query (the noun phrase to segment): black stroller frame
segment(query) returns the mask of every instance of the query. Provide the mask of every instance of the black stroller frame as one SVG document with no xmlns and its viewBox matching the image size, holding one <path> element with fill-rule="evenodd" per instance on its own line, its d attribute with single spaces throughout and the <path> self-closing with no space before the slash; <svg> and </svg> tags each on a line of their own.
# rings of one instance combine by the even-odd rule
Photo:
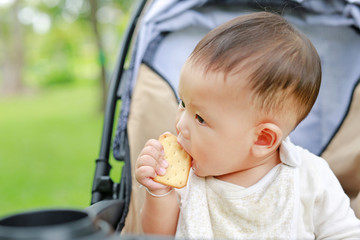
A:
<svg viewBox="0 0 360 240">
<path fill-rule="evenodd" d="M 121 98 L 123 87 L 119 85 L 126 83 L 122 80 L 126 58 L 129 52 L 132 36 L 135 30 L 137 22 L 146 5 L 147 0 L 140 0 L 135 9 L 128 28 L 124 34 L 122 46 L 121 46 L 118 60 L 109 88 L 104 120 L 99 156 L 96 160 L 96 167 L 93 182 L 91 204 L 102 202 L 100 204 L 88 207 L 112 225 L 117 231 L 121 231 L 125 223 L 125 219 L 127 215 L 129 207 L 132 186 L 129 147 L 126 130 L 121 132 L 121 148 L 119 161 L 124 162 L 120 183 L 114 182 L 110 177 L 111 166 L 109 162 L 113 132 L 114 121 L 117 104 Z"/>
</svg>

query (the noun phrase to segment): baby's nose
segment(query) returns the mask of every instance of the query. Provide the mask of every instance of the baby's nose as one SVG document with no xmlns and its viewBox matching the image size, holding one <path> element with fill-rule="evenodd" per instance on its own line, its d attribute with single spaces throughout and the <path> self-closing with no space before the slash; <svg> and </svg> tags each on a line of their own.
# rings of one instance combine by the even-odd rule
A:
<svg viewBox="0 0 360 240">
<path fill-rule="evenodd" d="M 176 125 L 176 128 L 177 134 L 182 136 L 183 138 L 188 139 L 190 138 L 190 132 L 187 123 L 186 114 L 184 113 L 182 113 L 178 118 Z"/>
</svg>

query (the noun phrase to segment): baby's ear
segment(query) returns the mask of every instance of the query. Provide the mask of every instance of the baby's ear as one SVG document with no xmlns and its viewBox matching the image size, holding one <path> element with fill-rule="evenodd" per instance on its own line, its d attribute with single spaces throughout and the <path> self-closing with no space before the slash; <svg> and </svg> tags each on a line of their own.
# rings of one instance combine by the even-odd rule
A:
<svg viewBox="0 0 360 240">
<path fill-rule="evenodd" d="M 281 142 L 283 134 L 281 129 L 275 124 L 271 123 L 264 123 L 257 126 L 256 131 L 255 139 L 252 146 L 252 154 L 256 157 L 263 157 L 277 150 Z"/>
</svg>

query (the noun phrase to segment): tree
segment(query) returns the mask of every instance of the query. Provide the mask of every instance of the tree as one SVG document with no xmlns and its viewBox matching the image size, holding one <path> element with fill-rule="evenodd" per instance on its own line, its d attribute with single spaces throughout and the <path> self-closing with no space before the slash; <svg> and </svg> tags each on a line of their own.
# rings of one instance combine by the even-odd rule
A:
<svg viewBox="0 0 360 240">
<path fill-rule="evenodd" d="M 100 75 L 100 81 L 102 92 L 102 102 L 101 107 L 103 111 L 105 108 L 106 101 L 107 97 L 107 91 L 106 74 L 105 57 L 103 45 L 102 40 L 99 33 L 96 15 L 98 8 L 97 4 L 97 0 L 90 0 L 90 10 L 91 8 L 90 15 L 90 19 L 92 26 L 96 44 L 98 49 L 98 51 L 99 61 L 101 74 Z"/>
<path fill-rule="evenodd" d="M 22 26 L 17 16 L 19 9 L 20 4 L 20 0 L 16 0 L 11 7 L 9 24 L 10 28 L 4 28 L 4 32 L 7 31 L 7 34 L 3 34 L 6 47 L 3 48 L 4 54 L 3 77 L 3 83 L 2 81 L 1 91 L 7 93 L 17 93 L 24 90 L 23 79 L 24 50 L 23 39 L 23 31 Z"/>
<path fill-rule="evenodd" d="M 87 82 L 92 85 L 93 80 L 98 80 L 101 91 L 101 105 L 103 110 L 107 96 L 107 73 L 112 66 L 117 48 L 120 42 L 123 31 L 127 26 L 129 9 L 132 4 L 131 0 L 116 1 L 112 0 L 89 0 L 53 0 L 31 1 L 13 0 L 5 4 L 0 1 L 0 51 L 4 54 L 0 54 L 0 91 L 5 92 L 20 92 L 29 87 L 34 88 L 43 88 L 63 84 L 83 83 Z"/>
</svg>

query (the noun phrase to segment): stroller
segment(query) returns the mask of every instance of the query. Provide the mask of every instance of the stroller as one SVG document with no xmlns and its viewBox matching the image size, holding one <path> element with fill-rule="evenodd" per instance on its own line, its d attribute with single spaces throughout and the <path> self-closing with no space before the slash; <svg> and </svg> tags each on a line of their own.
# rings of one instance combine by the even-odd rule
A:
<svg viewBox="0 0 360 240">
<path fill-rule="evenodd" d="M 351 205 L 360 218 L 360 126 L 359 122 L 360 110 L 360 1 L 352 0 L 303 0 L 292 1 L 278 0 L 274 1 L 264 0 L 251 1 L 243 0 L 140 0 L 135 10 L 121 49 L 111 83 L 105 114 L 100 153 L 96 161 L 96 167 L 93 184 L 91 205 L 85 210 L 95 213 L 96 217 L 107 222 L 118 232 L 129 234 L 141 234 L 140 211 L 145 194 L 144 189 L 139 187 L 133 175 L 135 162 L 140 151 L 148 139 L 157 137 L 165 131 L 176 133 L 174 123 L 178 103 L 177 88 L 182 65 L 200 39 L 211 29 L 239 15 L 259 11 L 277 12 L 308 36 L 318 51 L 322 61 L 323 75 L 322 84 L 318 98 L 311 112 L 290 135 L 293 142 L 326 159 L 341 183 L 344 190 L 351 199 Z M 111 152 L 123 165 L 121 179 L 114 181 L 110 177 L 111 166 L 109 160 Z M 113 132 L 117 106 L 121 104 L 121 108 L 114 137 Z"/>
</svg>

